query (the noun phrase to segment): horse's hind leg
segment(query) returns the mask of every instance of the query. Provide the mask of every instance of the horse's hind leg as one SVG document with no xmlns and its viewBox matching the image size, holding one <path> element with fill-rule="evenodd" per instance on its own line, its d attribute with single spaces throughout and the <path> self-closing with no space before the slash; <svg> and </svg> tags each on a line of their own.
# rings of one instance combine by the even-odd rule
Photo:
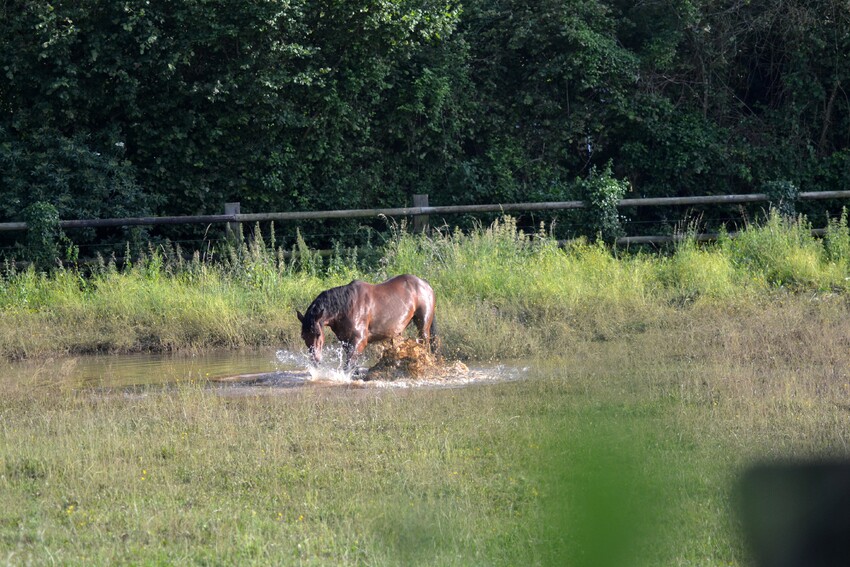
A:
<svg viewBox="0 0 850 567">
<path fill-rule="evenodd" d="M 431 353 L 435 355 L 439 355 L 439 344 L 440 340 L 438 328 L 435 314 L 432 315 L 431 324 L 429 329 L 430 341 L 430 347 Z"/>
<path fill-rule="evenodd" d="M 433 309 L 419 308 L 414 314 L 413 321 L 417 328 L 420 340 L 429 347 L 432 339 L 431 333 L 434 316 Z"/>
</svg>

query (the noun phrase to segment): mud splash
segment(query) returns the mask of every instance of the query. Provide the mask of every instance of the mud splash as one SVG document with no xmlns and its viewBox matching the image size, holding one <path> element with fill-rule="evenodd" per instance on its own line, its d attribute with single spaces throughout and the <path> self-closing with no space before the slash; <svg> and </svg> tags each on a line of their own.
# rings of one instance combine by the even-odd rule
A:
<svg viewBox="0 0 850 567">
<path fill-rule="evenodd" d="M 386 380 L 393 381 L 401 379 L 419 379 L 427 377 L 433 379 L 464 376 L 469 373 L 468 367 L 460 361 L 449 362 L 433 354 L 427 346 L 412 339 L 408 339 L 390 344 L 383 352 L 376 365 L 367 371 L 365 380 Z"/>
</svg>

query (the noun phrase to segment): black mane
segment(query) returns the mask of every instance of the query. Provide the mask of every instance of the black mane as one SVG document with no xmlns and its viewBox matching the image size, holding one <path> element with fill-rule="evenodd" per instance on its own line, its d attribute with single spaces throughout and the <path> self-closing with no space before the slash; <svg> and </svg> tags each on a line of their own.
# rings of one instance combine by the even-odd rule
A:
<svg viewBox="0 0 850 567">
<path fill-rule="evenodd" d="M 308 330 L 316 325 L 328 320 L 333 319 L 339 314 L 348 310 L 354 299 L 354 281 L 348 285 L 332 288 L 322 292 L 310 305 L 305 312 L 302 324 L 302 330 Z"/>
</svg>

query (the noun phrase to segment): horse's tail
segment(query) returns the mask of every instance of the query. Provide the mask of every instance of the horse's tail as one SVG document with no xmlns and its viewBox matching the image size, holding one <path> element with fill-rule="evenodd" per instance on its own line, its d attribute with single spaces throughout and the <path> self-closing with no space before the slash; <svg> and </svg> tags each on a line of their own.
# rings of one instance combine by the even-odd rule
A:
<svg viewBox="0 0 850 567">
<path fill-rule="evenodd" d="M 440 349 L 440 339 L 438 333 L 438 327 L 436 318 L 436 314 L 432 318 L 432 320 L 429 331 L 430 337 L 430 346 L 432 354 L 438 354 Z"/>
</svg>

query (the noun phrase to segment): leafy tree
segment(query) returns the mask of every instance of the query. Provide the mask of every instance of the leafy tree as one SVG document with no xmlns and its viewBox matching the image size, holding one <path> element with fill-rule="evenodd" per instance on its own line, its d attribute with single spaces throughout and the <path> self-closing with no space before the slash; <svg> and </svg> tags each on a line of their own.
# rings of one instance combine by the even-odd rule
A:
<svg viewBox="0 0 850 567">
<path fill-rule="evenodd" d="M 637 60 L 616 41 L 616 23 L 608 5 L 595 1 L 560 2 L 553 0 L 531 3 L 512 0 L 474 1 L 467 5 L 461 28 L 465 39 L 471 46 L 471 74 L 481 112 L 476 121 L 477 127 L 456 175 L 467 190 L 455 193 L 478 200 L 507 201 L 530 195 L 537 197 L 562 197 L 571 193 L 569 180 L 595 161 L 603 162 L 611 155 L 615 145 L 608 122 L 616 116 L 636 78 Z"/>
<path fill-rule="evenodd" d="M 61 217 L 218 213 L 225 201 L 240 200 L 244 212 L 408 205 L 411 193 L 428 192 L 434 204 L 581 198 L 589 172 L 612 164 L 610 177 L 637 195 L 658 196 L 746 192 L 780 180 L 804 191 L 844 187 L 850 179 L 850 64 L 850 17 L 845 0 L 659 0 L 489 1 L 367 0 L 354 4 L 337 0 L 228 2 L 221 0 L 150 3 L 146 0 L 6 1 L 0 15 L 0 220 L 19 220 L 22 210 L 38 200 L 54 205 Z M 647 230 L 662 230 L 680 220 L 681 211 L 644 209 L 630 213 Z M 355 233 L 361 221 L 302 224 L 302 233 Z M 593 235 L 593 227 L 579 215 L 567 215 L 562 229 Z M 829 203 L 802 203 L 796 210 L 809 214 L 837 209 Z M 717 219 L 733 218 L 733 211 L 719 208 Z"/>
</svg>

